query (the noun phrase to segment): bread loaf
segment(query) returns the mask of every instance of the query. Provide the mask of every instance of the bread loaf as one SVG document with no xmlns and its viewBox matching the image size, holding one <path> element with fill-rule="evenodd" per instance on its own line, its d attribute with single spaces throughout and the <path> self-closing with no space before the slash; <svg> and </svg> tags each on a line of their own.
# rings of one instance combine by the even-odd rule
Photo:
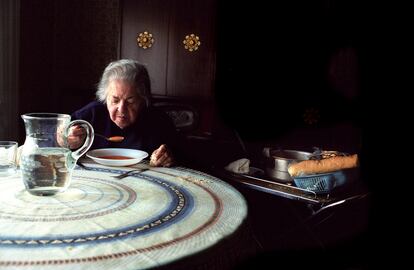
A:
<svg viewBox="0 0 414 270">
<path fill-rule="evenodd" d="M 331 172 L 339 170 L 357 167 L 358 163 L 358 158 L 357 154 L 347 156 L 337 156 L 325 159 L 319 160 L 307 160 L 296 163 L 293 163 L 288 167 L 288 171 L 292 178 L 293 177 L 307 175 L 318 174 Z"/>
</svg>

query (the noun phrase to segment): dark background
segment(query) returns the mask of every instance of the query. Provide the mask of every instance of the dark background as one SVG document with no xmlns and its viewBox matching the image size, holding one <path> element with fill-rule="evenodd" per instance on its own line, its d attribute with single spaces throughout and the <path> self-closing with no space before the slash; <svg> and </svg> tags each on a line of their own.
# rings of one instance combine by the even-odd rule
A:
<svg viewBox="0 0 414 270">
<path fill-rule="evenodd" d="M 254 5 L 247 3 L 243 4 L 236 1 L 226 1 L 219 5 L 218 30 L 218 70 L 216 94 L 221 114 L 225 122 L 236 128 L 247 139 L 256 140 L 274 138 L 278 138 L 295 129 L 300 129 L 305 133 L 320 127 L 322 133 L 325 128 L 343 124 L 360 128 L 362 124 L 361 113 L 361 97 L 360 78 L 362 70 L 360 53 L 362 49 L 361 33 L 363 26 L 361 19 L 362 6 L 355 1 L 286 1 L 275 4 L 257 0 Z M 360 62 L 352 78 L 357 86 L 344 89 L 335 88 L 330 81 L 329 75 L 330 61 L 339 50 L 352 48 Z M 303 116 L 306 110 L 311 108 L 317 109 L 319 118 L 315 125 L 307 125 L 304 121 Z M 336 136 L 343 137 L 339 132 Z"/>
</svg>

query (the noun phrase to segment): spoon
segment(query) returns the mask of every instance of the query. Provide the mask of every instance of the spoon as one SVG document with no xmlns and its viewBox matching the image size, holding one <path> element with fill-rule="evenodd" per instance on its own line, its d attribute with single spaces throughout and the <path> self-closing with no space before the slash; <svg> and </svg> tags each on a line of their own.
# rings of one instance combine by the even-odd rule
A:
<svg viewBox="0 0 414 270">
<path fill-rule="evenodd" d="M 125 139 L 124 138 L 123 136 L 115 136 L 107 137 L 100 134 L 95 133 L 95 136 L 101 137 L 108 141 L 113 142 L 121 142 Z"/>
</svg>

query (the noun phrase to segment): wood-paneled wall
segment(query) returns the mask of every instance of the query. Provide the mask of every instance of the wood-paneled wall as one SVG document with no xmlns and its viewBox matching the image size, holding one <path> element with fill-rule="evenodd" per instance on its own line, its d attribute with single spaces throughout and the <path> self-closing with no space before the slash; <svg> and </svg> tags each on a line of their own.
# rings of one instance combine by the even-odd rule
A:
<svg viewBox="0 0 414 270">
<path fill-rule="evenodd" d="M 18 61 L 19 53 L 19 21 L 20 1 L 10 0 L 2 0 L 0 3 L 0 140 L 17 140 L 17 124 L 20 119 L 18 112 L 18 100 L 19 96 L 18 85 L 18 71 L 19 65 Z"/>
<path fill-rule="evenodd" d="M 21 21 L 20 72 L 20 87 L 19 110 L 20 114 L 28 112 L 51 112 L 70 113 L 94 99 L 95 88 L 106 65 L 119 57 L 120 13 L 120 0 L 91 0 L 87 1 L 79 0 L 65 1 L 43 0 L 21 0 Z M 20 138 L 24 137 L 23 123 L 20 122 Z"/>
</svg>

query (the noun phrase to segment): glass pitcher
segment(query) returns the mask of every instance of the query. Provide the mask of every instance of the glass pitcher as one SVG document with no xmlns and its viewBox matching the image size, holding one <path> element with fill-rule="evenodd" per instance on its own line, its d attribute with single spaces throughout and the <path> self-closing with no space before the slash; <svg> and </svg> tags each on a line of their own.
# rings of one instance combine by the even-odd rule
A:
<svg viewBox="0 0 414 270">
<path fill-rule="evenodd" d="M 27 191 L 34 195 L 53 195 L 59 192 L 65 191 L 70 185 L 72 173 L 77 161 L 83 154 L 87 152 L 93 142 L 94 136 L 94 132 L 93 128 L 87 121 L 81 120 L 70 121 L 70 115 L 54 113 L 30 113 L 22 115 L 25 126 L 26 136 L 25 142 L 22 148 L 20 163 L 20 167 L 22 174 L 22 178 Z M 79 149 L 72 151 L 69 147 L 68 138 L 69 128 L 75 125 L 83 127 L 86 131 L 86 137 L 84 143 Z"/>
</svg>

